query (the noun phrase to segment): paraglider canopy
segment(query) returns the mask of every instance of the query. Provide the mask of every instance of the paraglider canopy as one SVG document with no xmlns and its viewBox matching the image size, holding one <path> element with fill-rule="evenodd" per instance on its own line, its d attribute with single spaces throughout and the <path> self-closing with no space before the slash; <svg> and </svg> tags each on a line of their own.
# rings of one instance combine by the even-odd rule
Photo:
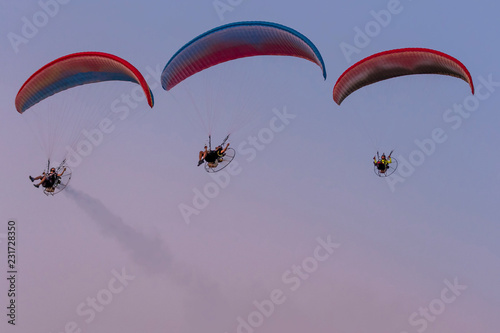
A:
<svg viewBox="0 0 500 333">
<path fill-rule="evenodd" d="M 80 163 L 83 157 L 89 155 L 94 147 L 102 140 L 103 133 L 97 124 L 102 124 L 103 119 L 111 121 L 104 112 L 114 114 L 112 104 L 105 101 L 114 97 L 110 95 L 109 85 L 94 89 L 90 83 L 96 83 L 108 81 L 126 81 L 137 83 L 140 87 L 136 88 L 140 94 L 142 89 L 146 98 L 140 96 L 142 100 L 146 99 L 151 108 L 154 102 L 152 93 L 144 78 L 136 68 L 126 61 L 116 56 L 100 52 L 83 52 L 66 55 L 47 64 L 34 73 L 21 87 L 15 99 L 16 110 L 22 115 L 29 109 L 24 119 L 34 121 L 32 127 L 46 153 L 48 162 L 47 175 L 53 160 L 63 161 L 56 169 L 56 177 L 45 182 L 44 193 L 48 195 L 53 195 L 64 189 L 71 178 L 71 171 L 68 166 Z M 93 90 L 106 96 L 106 100 L 100 100 L 95 94 L 87 95 L 80 92 Z M 86 86 L 79 89 L 75 89 L 79 86 Z M 88 140 L 90 134 L 93 138 Z M 110 84 L 113 88 L 116 84 Z"/>
<path fill-rule="evenodd" d="M 208 68 L 224 62 L 241 58 L 262 55 L 291 56 L 302 58 L 317 64 L 321 69 L 326 80 L 326 69 L 320 53 L 313 43 L 306 37 L 297 31 L 282 25 L 269 22 L 250 21 L 232 23 L 215 28 L 200 35 L 189 42 L 176 52 L 166 65 L 161 75 L 162 87 L 168 91 L 187 78 Z"/>
<path fill-rule="evenodd" d="M 72 175 L 72 170 L 66 164 L 64 160 L 58 167 L 50 167 L 50 161 L 47 168 L 47 171 L 44 173 L 47 175 L 49 174 L 51 169 L 55 169 L 54 171 L 55 175 L 53 180 L 49 180 L 51 181 L 51 185 L 44 188 L 43 193 L 48 196 L 53 196 L 59 193 L 65 189 L 68 185 L 71 179 Z"/>
<path fill-rule="evenodd" d="M 142 74 L 133 66 L 125 60 L 110 54 L 98 52 L 81 52 L 67 55 L 53 61 L 41 68 L 36 72 L 23 84 L 18 93 L 15 100 L 15 105 L 18 112 L 22 113 L 39 102 L 50 96 L 67 89 L 86 84 L 107 81 L 130 81 L 140 84 L 143 89 L 150 107 L 154 105 L 153 95 Z"/>
<path fill-rule="evenodd" d="M 401 76 L 416 74 L 438 74 L 451 76 L 459 78 L 463 80 L 469 84 L 472 93 L 474 94 L 474 88 L 471 76 L 468 70 L 461 62 L 449 55 L 435 50 L 420 48 L 405 48 L 381 52 L 368 57 L 356 63 L 346 70 L 338 79 L 333 90 L 333 99 L 339 106 L 345 98 L 355 91 L 365 86 L 384 80 Z"/>
<path fill-rule="evenodd" d="M 393 157 L 391 157 L 391 156 L 393 152 L 392 150 L 389 155 L 386 157 L 384 152 L 380 157 L 378 151 L 377 154 L 377 158 L 374 157 L 374 162 L 373 160 L 375 174 L 380 177 L 387 177 L 391 175 L 397 170 L 398 166 L 398 161 Z"/>
<path fill-rule="evenodd" d="M 196 117 L 204 128 L 210 140 L 216 126 L 222 128 L 227 140 L 230 135 L 248 123 L 251 115 L 255 116 L 254 111 L 260 109 L 255 105 L 263 100 L 263 85 L 269 82 L 263 75 L 257 75 L 256 66 L 245 66 L 257 59 L 247 59 L 258 56 L 285 56 L 305 59 L 319 66 L 326 80 L 326 72 L 324 62 L 316 46 L 306 37 L 294 29 L 271 22 L 250 21 L 227 24 L 207 31 L 188 42 L 173 55 L 164 67 L 161 77 L 162 87 L 174 97 L 176 101 L 186 101 L 190 104 L 184 109 L 196 112 Z M 208 172 L 216 172 L 221 170 L 231 162 L 235 155 L 234 149 L 229 148 L 218 158 L 206 163 L 205 167 Z M 258 73 L 271 75 L 272 71 L 268 70 Z M 195 75 L 192 80 L 185 80 Z M 245 61 L 234 61 L 245 58 Z"/>
</svg>

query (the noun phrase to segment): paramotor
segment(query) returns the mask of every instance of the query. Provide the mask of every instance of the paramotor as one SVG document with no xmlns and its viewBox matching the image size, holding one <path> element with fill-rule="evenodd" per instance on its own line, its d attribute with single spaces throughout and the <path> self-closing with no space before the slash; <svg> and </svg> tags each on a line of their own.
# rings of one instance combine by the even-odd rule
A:
<svg viewBox="0 0 500 333">
<path fill-rule="evenodd" d="M 15 107 L 25 120 L 31 121 L 33 131 L 38 137 L 41 145 L 46 154 L 48 165 L 55 165 L 52 160 L 63 161 L 57 169 L 58 174 L 66 167 L 64 174 L 53 182 L 54 186 L 45 186 L 44 194 L 53 195 L 63 190 L 71 179 L 71 172 L 69 165 L 74 166 L 81 161 L 81 156 L 88 156 L 94 147 L 98 145 L 102 140 L 104 133 L 109 133 L 112 120 L 108 116 L 120 110 L 117 103 L 116 95 L 109 93 L 116 89 L 122 89 L 121 85 L 114 82 L 102 83 L 96 88 L 92 84 L 110 81 L 124 81 L 133 82 L 139 85 L 134 95 L 137 100 L 147 100 L 148 106 L 153 107 L 154 102 L 152 93 L 144 78 L 136 68 L 121 58 L 110 54 L 98 52 L 83 52 L 64 56 L 47 64 L 30 76 L 20 89 L 15 100 Z M 101 99 L 97 97 L 100 93 L 103 97 Z"/>
<path fill-rule="evenodd" d="M 306 37 L 294 29 L 276 23 L 256 21 L 230 23 L 207 31 L 196 37 L 180 48 L 169 60 L 163 70 L 161 77 L 162 88 L 168 91 L 173 91 L 176 100 L 186 100 L 190 105 L 186 108 L 197 112 L 196 118 L 199 118 L 209 137 L 214 133 L 216 124 L 225 135 L 229 135 L 249 122 L 248 115 L 259 109 L 254 105 L 262 99 L 264 91 L 263 85 L 267 83 L 264 74 L 271 75 L 269 70 L 260 73 L 254 69 L 263 67 L 247 65 L 257 56 L 285 56 L 305 59 L 319 66 L 326 80 L 326 71 L 322 57 L 315 45 Z M 216 172 L 221 170 L 231 162 L 236 152 L 231 147 L 220 160 L 213 163 L 205 163 L 205 169 L 209 172 Z M 203 78 L 207 79 L 206 85 L 194 89 L 189 84 L 201 82 Z M 254 75 L 237 72 L 242 69 Z M 196 98 L 205 99 L 196 104 Z M 187 95 L 182 98 L 183 88 Z M 224 78 L 224 69 L 228 70 Z M 192 76 L 197 77 L 187 81 Z M 259 91 L 252 96 L 255 90 Z"/>
</svg>

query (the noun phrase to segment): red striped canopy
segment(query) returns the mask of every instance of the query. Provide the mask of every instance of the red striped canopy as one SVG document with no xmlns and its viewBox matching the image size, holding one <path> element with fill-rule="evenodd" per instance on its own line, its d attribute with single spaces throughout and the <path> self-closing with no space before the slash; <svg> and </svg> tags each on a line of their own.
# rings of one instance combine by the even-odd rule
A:
<svg viewBox="0 0 500 333">
<path fill-rule="evenodd" d="M 438 74 L 451 76 L 459 78 L 468 83 L 474 95 L 474 88 L 471 76 L 468 70 L 461 62 L 447 54 L 434 50 L 422 48 L 402 48 L 383 52 L 372 55 L 358 62 L 350 67 L 340 76 L 335 85 L 333 91 L 333 98 L 336 103 L 340 105 L 345 98 L 355 91 L 365 86 L 384 80 L 405 75 L 420 74 Z"/>
</svg>

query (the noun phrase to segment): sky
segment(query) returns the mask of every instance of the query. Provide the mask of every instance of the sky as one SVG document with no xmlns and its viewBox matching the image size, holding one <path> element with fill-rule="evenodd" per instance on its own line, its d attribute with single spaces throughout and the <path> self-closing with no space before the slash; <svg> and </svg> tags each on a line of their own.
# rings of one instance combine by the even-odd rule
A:
<svg viewBox="0 0 500 333">
<path fill-rule="evenodd" d="M 389 0 L 325 1 L 199 0 L 188 1 L 6 0 L 0 2 L 0 150 L 3 156 L 3 185 L 0 189 L 0 332 L 95 332 L 201 332 L 240 333 L 295 332 L 498 333 L 500 302 L 500 251 L 498 226 L 500 183 L 497 125 L 500 119 L 496 109 L 500 99 L 499 49 L 497 41 L 499 3 L 488 0 L 471 1 Z M 160 73 L 172 55 L 188 41 L 208 30 L 227 23 L 253 20 L 274 22 L 293 28 L 308 37 L 322 54 L 328 76 L 325 81 L 318 66 L 302 59 L 287 57 L 257 57 L 201 73 L 168 92 L 160 87 Z M 144 75 L 156 99 L 153 110 L 140 97 L 122 118 L 110 112 L 110 103 L 134 92 L 135 85 L 127 82 L 75 88 L 62 93 L 30 114 L 19 114 L 14 107 L 15 94 L 30 75 L 47 63 L 69 53 L 95 50 L 116 55 L 133 64 Z M 476 88 L 475 98 L 462 80 L 440 75 L 415 75 L 384 81 L 356 91 L 339 106 L 331 98 L 336 79 L 352 64 L 375 53 L 401 47 L 423 47 L 442 51 L 460 60 L 469 69 Z M 114 129 L 102 137 L 72 170 L 70 186 L 51 198 L 32 186 L 28 176 L 41 174 L 48 160 L 41 139 L 55 128 L 61 114 L 63 132 L 71 134 L 95 130 L 102 119 L 110 118 Z M 220 117 L 212 133 L 216 142 L 228 134 L 219 129 L 244 106 L 247 119 L 229 138 L 237 157 L 225 170 L 211 175 L 196 165 L 199 151 L 208 140 L 201 120 L 209 103 Z M 393 151 L 400 167 L 391 177 L 379 178 L 373 173 L 372 156 L 377 152 Z M 15 225 L 15 273 L 8 273 L 8 227 Z M 47 123 L 36 115 L 55 114 Z M 204 95 L 214 88 L 219 89 L 213 98 Z M 66 116 L 62 104 L 77 115 Z M 64 151 L 65 142 L 55 141 Z"/>
</svg>

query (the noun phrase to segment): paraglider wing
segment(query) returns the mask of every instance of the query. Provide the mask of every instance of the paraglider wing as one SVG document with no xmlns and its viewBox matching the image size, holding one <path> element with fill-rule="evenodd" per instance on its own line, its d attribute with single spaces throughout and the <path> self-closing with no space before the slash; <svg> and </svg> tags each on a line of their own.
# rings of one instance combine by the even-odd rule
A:
<svg viewBox="0 0 500 333">
<path fill-rule="evenodd" d="M 340 76 L 335 85 L 333 91 L 333 98 L 336 103 L 340 105 L 345 98 L 355 91 L 367 85 L 395 77 L 414 74 L 436 74 L 447 75 L 459 78 L 468 83 L 474 95 L 474 88 L 471 76 L 468 70 L 461 62 L 447 54 L 435 50 L 420 48 L 405 48 L 386 51 L 372 55 L 358 62 L 349 68 Z"/>
<path fill-rule="evenodd" d="M 143 76 L 136 68 L 126 61 L 114 55 L 98 52 L 84 52 L 67 55 L 55 60 L 44 66 L 32 75 L 23 85 L 17 94 L 15 102 L 16 108 L 19 113 L 23 113 L 32 106 L 50 96 L 67 89 L 86 84 L 114 80 L 135 82 L 141 86 L 147 98 L 148 104 L 153 107 L 154 102 L 152 93 Z"/>
<path fill-rule="evenodd" d="M 262 55 L 269 55 L 292 56 L 302 58 L 317 64 L 322 70 L 324 79 L 326 79 L 326 72 L 324 63 L 318 50 L 311 41 L 297 31 L 282 25 L 268 22 L 237 22 L 215 28 L 195 38 L 181 48 L 168 62 L 161 75 L 162 87 L 168 91 L 187 78 L 208 68 L 224 62 L 241 58 Z"/>
</svg>

